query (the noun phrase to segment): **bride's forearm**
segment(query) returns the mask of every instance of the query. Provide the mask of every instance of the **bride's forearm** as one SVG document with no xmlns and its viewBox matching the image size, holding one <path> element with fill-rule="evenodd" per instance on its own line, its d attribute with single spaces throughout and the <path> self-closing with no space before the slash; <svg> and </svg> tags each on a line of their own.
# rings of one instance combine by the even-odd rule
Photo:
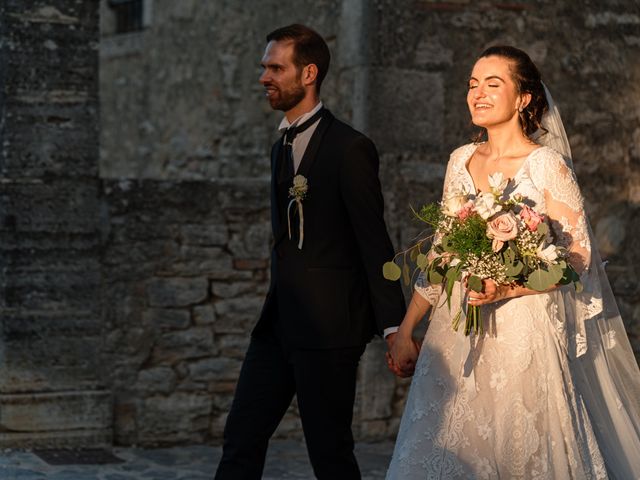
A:
<svg viewBox="0 0 640 480">
<path fill-rule="evenodd" d="M 550 292 L 558 288 L 560 285 L 556 285 L 545 290 L 541 291 L 531 289 L 522 285 L 514 284 L 510 284 L 508 285 L 500 285 L 499 288 L 504 299 L 520 297 L 520 296 L 533 295 L 537 294 Z"/>
<path fill-rule="evenodd" d="M 413 332 L 413 331 L 423 318 L 427 312 L 431 305 L 425 298 L 416 291 L 414 291 L 411 300 L 404 318 L 398 330 L 398 334 L 405 337 L 410 338 Z"/>
</svg>

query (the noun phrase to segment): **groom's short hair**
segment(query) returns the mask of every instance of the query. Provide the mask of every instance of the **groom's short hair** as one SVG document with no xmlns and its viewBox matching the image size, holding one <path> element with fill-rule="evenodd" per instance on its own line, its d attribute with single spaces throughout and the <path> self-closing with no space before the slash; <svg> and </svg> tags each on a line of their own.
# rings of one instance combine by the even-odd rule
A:
<svg viewBox="0 0 640 480">
<path fill-rule="evenodd" d="M 293 24 L 275 30 L 267 35 L 267 42 L 274 41 L 292 41 L 294 45 L 293 61 L 299 71 L 307 65 L 314 64 L 318 67 L 318 72 L 316 82 L 318 93 L 329 68 L 330 58 L 330 51 L 324 39 L 314 30 L 304 25 L 298 24 Z"/>
</svg>

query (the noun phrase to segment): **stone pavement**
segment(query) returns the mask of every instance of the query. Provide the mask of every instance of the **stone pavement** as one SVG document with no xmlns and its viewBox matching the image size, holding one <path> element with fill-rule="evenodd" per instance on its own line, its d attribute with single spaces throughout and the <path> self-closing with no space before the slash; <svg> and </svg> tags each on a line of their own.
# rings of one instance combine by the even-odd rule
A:
<svg viewBox="0 0 640 480">
<path fill-rule="evenodd" d="M 212 480 L 214 470 L 222 453 L 220 447 L 204 446 L 193 446 L 155 449 L 113 448 L 113 454 L 125 462 L 102 465 L 50 465 L 32 452 L 7 450 L 0 452 L 0 480 L 202 480 Z M 295 479 L 314 479 L 303 441 L 273 440 L 270 445 L 263 480 Z M 356 447 L 356 453 L 362 472 L 364 480 L 375 480 L 384 479 L 386 469 L 394 444 L 386 443 L 359 443 Z"/>
</svg>

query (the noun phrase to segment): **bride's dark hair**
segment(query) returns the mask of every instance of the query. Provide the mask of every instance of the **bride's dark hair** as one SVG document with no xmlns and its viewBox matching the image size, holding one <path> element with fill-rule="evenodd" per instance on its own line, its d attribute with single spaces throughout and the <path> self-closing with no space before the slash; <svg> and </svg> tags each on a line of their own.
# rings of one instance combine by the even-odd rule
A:
<svg viewBox="0 0 640 480">
<path fill-rule="evenodd" d="M 502 45 L 488 47 L 477 59 L 493 56 L 498 56 L 506 59 L 510 62 L 512 78 L 516 86 L 518 93 L 529 93 L 531 96 L 531 100 L 525 109 L 519 113 L 520 124 L 523 131 L 528 137 L 539 129 L 546 131 L 541 124 L 542 117 L 548 109 L 548 104 L 541 78 L 540 72 L 527 53 L 515 47 Z"/>
</svg>

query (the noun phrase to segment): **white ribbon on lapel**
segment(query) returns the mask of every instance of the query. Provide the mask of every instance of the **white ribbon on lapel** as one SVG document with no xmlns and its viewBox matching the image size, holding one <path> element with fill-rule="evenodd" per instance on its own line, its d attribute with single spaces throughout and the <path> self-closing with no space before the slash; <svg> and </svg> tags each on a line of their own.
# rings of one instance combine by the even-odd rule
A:
<svg viewBox="0 0 640 480">
<path fill-rule="evenodd" d="M 292 237 L 291 230 L 291 224 L 290 213 L 291 207 L 295 202 L 296 204 L 300 219 L 299 224 L 299 236 L 298 249 L 302 249 L 304 237 L 304 219 L 303 208 L 301 199 L 295 198 L 289 202 L 287 210 L 288 234 L 289 239 L 293 238 Z"/>
<path fill-rule="evenodd" d="M 296 175 L 293 179 L 293 184 L 289 191 L 289 196 L 293 197 L 289 203 L 287 209 L 288 237 L 292 239 L 291 226 L 291 207 L 295 202 L 299 216 L 299 236 L 298 249 L 302 249 L 304 238 L 304 217 L 302 201 L 306 196 L 308 189 L 307 179 L 302 175 Z"/>
</svg>

